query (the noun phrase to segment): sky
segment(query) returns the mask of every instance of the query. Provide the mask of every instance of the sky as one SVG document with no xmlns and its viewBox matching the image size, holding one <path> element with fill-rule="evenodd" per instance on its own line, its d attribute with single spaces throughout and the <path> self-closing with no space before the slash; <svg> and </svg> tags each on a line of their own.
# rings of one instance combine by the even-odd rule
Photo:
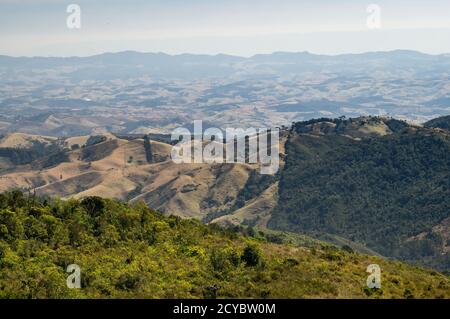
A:
<svg viewBox="0 0 450 319">
<path fill-rule="evenodd" d="M 312 1 L 290 0 L 107 0 L 0 0 L 0 54 L 16 56 L 84 56 L 108 52 L 132 50 L 146 52 L 216 54 L 220 53 L 244 56 L 281 51 L 307 51 L 320 54 L 332 54 L 409 49 L 433 54 L 450 53 L 450 0 L 316 0 Z M 66 21 L 70 15 L 67 11 L 68 4 L 77 4 L 80 9 L 80 28 L 69 28 Z M 379 19 L 372 20 L 375 11 L 366 11 L 372 3 L 379 9 Z M 372 23 L 367 25 L 368 18 Z"/>
</svg>

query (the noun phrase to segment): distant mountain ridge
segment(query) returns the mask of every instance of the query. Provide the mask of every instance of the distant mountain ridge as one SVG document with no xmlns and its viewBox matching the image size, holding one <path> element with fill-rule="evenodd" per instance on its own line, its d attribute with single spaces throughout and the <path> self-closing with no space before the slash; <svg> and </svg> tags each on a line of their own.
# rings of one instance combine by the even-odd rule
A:
<svg viewBox="0 0 450 319">
<path fill-rule="evenodd" d="M 344 115 L 348 117 L 389 115 L 398 118 L 409 119 L 421 123 L 449 113 L 450 107 L 447 84 L 450 71 L 450 55 L 429 55 L 414 51 L 398 50 L 397 51 L 339 55 L 333 56 L 317 55 L 306 52 L 278 52 L 247 57 L 240 57 L 221 54 L 215 55 L 144 53 L 129 51 L 84 57 L 16 57 L 0 56 L 0 85 L 3 89 L 0 98 L 0 134 L 23 133 L 58 137 L 88 135 L 96 129 L 124 134 L 164 132 L 169 133 L 176 127 L 187 127 L 199 119 L 215 127 L 273 127 L 321 117 L 337 117 Z"/>
<path fill-rule="evenodd" d="M 22 57 L 0 56 L 0 68 L 41 69 L 47 69 L 71 66 L 82 69 L 87 67 L 106 68 L 114 68 L 106 71 L 109 77 L 145 74 L 157 77 L 169 77 L 194 78 L 202 76 L 232 76 L 239 72 L 260 74 L 262 66 L 269 68 L 261 73 L 289 74 L 320 69 L 328 69 L 335 72 L 350 67 L 360 70 L 403 70 L 407 69 L 420 70 L 427 67 L 440 72 L 450 69 L 450 56 L 445 54 L 437 55 L 430 55 L 414 51 L 404 50 L 382 52 L 372 52 L 356 54 L 324 55 L 318 55 L 306 52 L 275 52 L 271 54 L 258 54 L 247 58 L 243 57 L 221 54 L 213 55 L 187 54 L 171 55 L 163 53 L 145 53 L 133 51 L 126 51 L 114 53 L 107 53 L 85 57 Z M 71 76 L 81 75 L 76 72 Z M 83 72 L 84 77 L 90 74 Z M 128 66 L 128 70 L 121 69 Z M 259 68 L 255 69 L 256 64 Z"/>
<path fill-rule="evenodd" d="M 77 61 L 75 62 L 86 61 L 105 61 L 114 62 L 121 61 L 121 59 L 126 58 L 136 62 L 151 58 L 158 59 L 174 59 L 182 61 L 189 61 L 200 60 L 228 62 L 237 62 L 245 60 L 277 60 L 292 60 L 293 58 L 326 59 L 332 58 L 335 59 L 349 59 L 357 57 L 368 58 L 392 57 L 403 58 L 422 59 L 445 58 L 450 58 L 450 54 L 427 54 L 419 51 L 409 50 L 375 51 L 371 52 L 338 54 L 333 55 L 329 54 L 317 54 L 306 51 L 300 52 L 282 51 L 278 51 L 271 53 L 258 54 L 248 57 L 225 54 L 196 54 L 192 53 L 172 54 L 161 52 L 144 52 L 129 50 L 128 51 L 108 52 L 86 56 L 70 56 L 66 57 L 50 56 L 18 56 L 0 55 L 0 61 L 3 62 L 9 59 L 18 61 L 33 60 L 45 61 L 46 60 L 53 60 L 62 62 Z"/>
</svg>

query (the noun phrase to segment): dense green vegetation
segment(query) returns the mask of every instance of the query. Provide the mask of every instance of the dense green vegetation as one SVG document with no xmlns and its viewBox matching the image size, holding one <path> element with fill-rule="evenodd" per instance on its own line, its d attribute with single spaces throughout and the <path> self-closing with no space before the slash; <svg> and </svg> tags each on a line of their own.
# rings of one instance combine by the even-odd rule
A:
<svg viewBox="0 0 450 319">
<path fill-rule="evenodd" d="M 153 156 L 152 152 L 151 141 L 148 135 L 145 135 L 144 138 L 144 146 L 146 155 L 146 159 L 148 163 L 152 163 L 153 161 Z"/>
<path fill-rule="evenodd" d="M 101 143 L 92 144 L 87 147 L 83 148 L 81 156 L 82 160 L 87 161 L 97 161 L 102 159 L 112 154 L 112 152 L 116 149 L 118 144 L 116 140 L 112 140 Z"/>
<path fill-rule="evenodd" d="M 0 148 L 0 157 L 4 157 L 9 159 L 14 165 L 20 165 L 29 163 L 42 156 L 43 155 L 39 152 L 35 150 L 22 149 L 12 148 Z"/>
<path fill-rule="evenodd" d="M 61 162 L 67 161 L 67 155 L 61 151 L 56 143 L 49 145 L 37 141 L 33 141 L 31 147 L 27 148 L 0 147 L 0 159 L 5 158 L 14 165 L 21 165 L 28 164 L 32 163 L 33 168 L 44 168 L 49 167 Z M 5 168 L 0 165 L 0 170 Z"/>
<path fill-rule="evenodd" d="M 275 182 L 279 179 L 279 173 L 272 175 L 263 175 L 256 171 L 251 171 L 248 179 L 244 187 L 240 191 L 237 196 L 236 203 L 231 209 L 232 212 L 244 206 L 246 202 L 252 199 L 257 197 Z"/>
<path fill-rule="evenodd" d="M 68 153 L 64 151 L 60 151 L 54 153 L 47 156 L 41 157 L 31 163 L 31 167 L 34 169 L 43 169 L 58 165 L 59 164 L 64 162 L 68 162 L 70 161 Z"/>
<path fill-rule="evenodd" d="M 445 235 L 432 231 L 432 227 L 438 225 L 450 216 L 450 139 L 448 135 L 424 128 L 413 128 L 394 120 L 386 123 L 394 133 L 389 135 L 359 139 L 353 139 L 343 134 L 310 135 L 305 125 L 312 123 L 296 123 L 286 147 L 286 166 L 281 175 L 279 186 L 279 203 L 269 224 L 270 228 L 311 233 L 326 233 L 338 235 L 355 242 L 360 242 L 386 256 L 394 257 L 413 262 L 421 262 L 442 270 L 450 270 L 450 255 L 442 250 L 444 246 L 449 246 Z M 351 120 L 332 120 L 337 128 L 349 126 Z M 422 233 L 428 234 L 412 241 L 412 237 Z"/>
<path fill-rule="evenodd" d="M 356 254 L 350 249 L 341 250 L 328 245 L 314 244 L 308 248 L 287 244 L 272 244 L 258 232 L 252 231 L 239 232 L 214 226 L 206 226 L 195 220 L 184 220 L 174 217 L 165 217 L 141 203 L 132 206 L 115 201 L 92 197 L 80 201 L 74 200 L 65 201 L 26 197 L 20 191 L 0 195 L 0 297 L 5 298 L 205 298 L 258 297 L 270 298 L 281 297 L 315 297 L 332 298 L 336 297 L 407 298 L 450 298 L 450 281 L 448 276 L 375 257 Z M 366 288 L 366 267 L 374 262 L 382 267 L 382 290 L 375 290 Z M 81 289 L 66 288 L 67 268 L 72 263 L 81 267 Z"/>
<path fill-rule="evenodd" d="M 443 116 L 445 117 L 440 117 L 429 121 L 425 123 L 425 126 L 428 127 L 438 128 L 448 130 L 450 130 L 450 116 Z"/>
</svg>

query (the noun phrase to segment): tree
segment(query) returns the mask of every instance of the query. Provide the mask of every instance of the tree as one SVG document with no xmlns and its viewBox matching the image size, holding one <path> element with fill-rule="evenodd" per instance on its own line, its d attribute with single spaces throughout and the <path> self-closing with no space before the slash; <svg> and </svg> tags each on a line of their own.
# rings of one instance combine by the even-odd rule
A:
<svg viewBox="0 0 450 319">
<path fill-rule="evenodd" d="M 146 154 L 146 158 L 148 163 L 152 163 L 153 161 L 153 156 L 152 151 L 151 140 L 150 140 L 148 135 L 145 135 L 144 140 L 144 146 Z"/>
<path fill-rule="evenodd" d="M 241 260 L 245 262 L 247 266 L 251 266 L 251 267 L 259 265 L 261 261 L 261 253 L 259 249 L 256 246 L 252 245 L 248 245 L 244 250 L 243 255 L 242 253 Z"/>
<path fill-rule="evenodd" d="M 104 201 L 101 197 L 96 196 L 92 196 L 86 198 L 82 200 L 81 205 L 86 211 L 86 212 L 92 216 L 97 216 L 101 213 L 105 206 L 105 202 Z"/>
</svg>

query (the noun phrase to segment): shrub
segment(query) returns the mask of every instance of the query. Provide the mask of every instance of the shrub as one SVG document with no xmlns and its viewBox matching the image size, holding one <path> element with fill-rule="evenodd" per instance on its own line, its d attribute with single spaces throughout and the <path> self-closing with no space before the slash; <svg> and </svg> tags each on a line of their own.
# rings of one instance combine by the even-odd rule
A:
<svg viewBox="0 0 450 319">
<path fill-rule="evenodd" d="M 353 254 L 354 252 L 353 248 L 352 248 L 348 245 L 343 245 L 341 249 L 346 252 L 351 253 Z"/>
<path fill-rule="evenodd" d="M 119 276 L 117 283 L 116 281 L 116 288 L 123 290 L 132 290 L 137 288 L 140 282 L 140 276 L 136 274 L 126 273 L 123 274 Z"/>
<path fill-rule="evenodd" d="M 120 235 L 115 226 L 111 225 L 107 225 L 102 231 L 99 238 L 101 243 L 108 247 L 112 247 L 118 243 L 120 239 Z"/>
<path fill-rule="evenodd" d="M 94 216 L 98 216 L 102 211 L 105 207 L 105 203 L 103 199 L 99 197 L 95 196 L 91 196 L 93 197 L 88 197 L 82 200 L 81 205 L 89 215 Z"/>
<path fill-rule="evenodd" d="M 245 248 L 243 253 L 241 257 L 241 260 L 246 263 L 247 266 L 251 266 L 251 267 L 259 265 L 261 261 L 261 253 L 259 249 L 255 246 L 254 245 L 250 245 Z"/>
<path fill-rule="evenodd" d="M 233 267 L 237 267 L 240 262 L 240 258 L 238 253 L 231 247 L 219 249 L 214 249 L 211 254 L 210 258 L 211 264 L 214 270 L 220 272 L 228 270 Z"/>
<path fill-rule="evenodd" d="M 414 297 L 413 292 L 408 288 L 407 287 L 404 291 L 404 297 L 407 299 L 413 299 Z"/>
</svg>

